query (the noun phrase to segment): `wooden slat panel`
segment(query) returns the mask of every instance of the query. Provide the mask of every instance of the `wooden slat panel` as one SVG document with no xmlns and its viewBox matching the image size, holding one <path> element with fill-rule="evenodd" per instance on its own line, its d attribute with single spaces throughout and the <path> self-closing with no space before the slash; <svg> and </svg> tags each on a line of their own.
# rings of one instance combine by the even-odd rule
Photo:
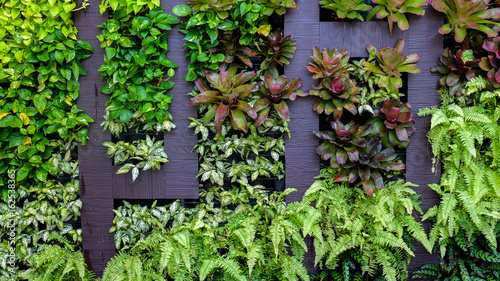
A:
<svg viewBox="0 0 500 281">
<path fill-rule="evenodd" d="M 335 47 L 338 51 L 345 49 L 348 51 L 350 57 L 367 57 L 368 55 L 366 48 L 368 45 L 372 45 L 376 48 L 394 47 L 399 39 L 404 37 L 407 42 L 408 32 L 403 32 L 395 26 L 393 32 L 393 36 L 390 36 L 387 22 L 384 20 L 379 21 L 369 22 L 320 22 L 320 41 L 321 39 L 320 49 L 327 47 L 332 51 Z M 406 55 L 407 49 L 406 48 L 405 53 Z"/>
<path fill-rule="evenodd" d="M 296 101 L 288 103 L 291 114 L 290 128 L 291 134 L 291 139 L 286 139 L 285 165 L 286 167 L 286 186 L 289 188 L 296 188 L 298 191 L 291 194 L 286 198 L 288 202 L 301 200 L 304 193 L 314 181 L 314 177 L 319 174 L 319 158 L 316 152 L 318 142 L 316 137 L 312 134 L 312 130 L 317 130 L 319 125 L 318 115 L 312 109 L 315 98 L 310 97 L 306 98 L 297 98 Z M 285 67 L 285 74 L 291 79 L 300 77 L 303 81 L 302 90 L 309 91 L 314 82 L 311 74 L 304 66 L 308 64 L 312 52 L 312 48 L 319 45 L 320 41 L 319 34 L 319 5 L 313 4 L 306 0 L 298 0 L 296 2 L 300 9 L 289 9 L 285 15 L 285 23 L 284 30 L 286 35 L 293 35 L 293 39 L 297 40 L 297 52 L 289 65 Z"/>
<path fill-rule="evenodd" d="M 110 134 L 104 135 L 100 126 L 104 112 L 104 107 L 107 97 L 99 94 L 99 90 L 104 84 L 100 79 L 100 75 L 97 69 L 102 63 L 104 55 L 104 50 L 100 49 L 100 45 L 95 36 L 101 32 L 95 25 L 105 21 L 108 16 L 99 14 L 99 7 L 100 1 L 94 0 L 88 8 L 75 14 L 75 23 L 79 31 L 78 38 L 90 42 L 94 49 L 94 55 L 81 63 L 89 75 L 80 77 L 80 96 L 77 104 L 96 121 L 89 127 L 89 135 L 90 139 L 85 147 L 80 145 L 78 150 L 80 167 L 81 200 L 83 204 L 81 217 L 84 255 L 90 268 L 100 275 L 106 264 L 115 253 L 115 248 L 113 240 L 113 234 L 108 233 L 113 220 L 112 166 L 106 154 L 106 148 L 101 145 L 102 141 L 110 141 Z"/>
<path fill-rule="evenodd" d="M 178 25 L 173 30 L 169 32 L 168 41 L 170 51 L 167 53 L 167 57 L 176 62 L 179 66 L 173 79 L 175 86 L 170 92 L 173 96 L 172 104 L 169 110 L 172 114 L 177 128 L 171 132 L 165 134 L 165 148 L 170 162 L 165 164 L 163 168 L 164 174 L 164 189 L 154 189 L 153 194 L 164 195 L 160 198 L 178 199 L 187 198 L 199 198 L 199 192 L 198 182 L 195 178 L 198 172 L 198 159 L 196 153 L 190 151 L 197 143 L 197 137 L 192 129 L 187 128 L 190 122 L 189 117 L 197 117 L 196 106 L 187 105 L 190 97 L 186 95 L 194 89 L 194 85 L 183 80 L 188 70 L 189 60 L 184 58 L 183 42 L 184 34 L 177 31 Z M 172 8 L 176 5 L 181 4 L 187 4 L 187 0 L 178 0 L 170 1 L 162 0 L 161 3 L 167 13 L 171 13 Z"/>
<path fill-rule="evenodd" d="M 420 56 L 420 60 L 417 64 L 422 71 L 418 74 L 408 74 L 408 100 L 412 105 L 412 112 L 414 113 L 417 130 L 414 136 L 411 137 L 411 143 L 407 151 L 407 161 L 406 166 L 407 180 L 420 186 L 413 189 L 421 195 L 422 202 L 421 207 L 424 211 L 439 203 L 439 198 L 427 185 L 431 183 L 438 183 L 440 179 L 440 173 L 435 174 L 431 170 L 432 165 L 431 158 L 431 150 L 427 140 L 426 135 L 430 126 L 430 117 L 417 117 L 416 114 L 420 108 L 437 105 L 440 103 L 436 88 L 440 76 L 431 74 L 429 70 L 432 66 L 436 65 L 442 52 L 443 46 L 442 36 L 437 31 L 443 23 L 443 15 L 435 11 L 431 7 L 427 7 L 425 17 L 414 16 L 410 16 L 410 34 L 406 46 L 410 55 L 415 53 Z M 408 271 L 412 272 L 418 269 L 424 264 L 429 263 L 433 263 L 437 264 L 437 255 L 431 255 L 418 243 L 417 243 L 414 257 Z M 424 221 L 424 226 L 428 231 L 430 228 L 430 223 Z"/>
</svg>

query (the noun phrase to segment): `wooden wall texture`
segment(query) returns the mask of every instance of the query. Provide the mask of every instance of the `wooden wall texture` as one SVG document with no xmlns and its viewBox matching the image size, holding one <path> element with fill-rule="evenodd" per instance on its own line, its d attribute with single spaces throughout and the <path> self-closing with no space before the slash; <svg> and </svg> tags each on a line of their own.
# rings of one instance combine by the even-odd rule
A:
<svg viewBox="0 0 500 281">
<path fill-rule="evenodd" d="M 104 52 L 97 37 L 102 31 L 95 26 L 104 22 L 108 17 L 99 13 L 100 0 L 90 0 L 90 7 L 83 11 L 77 12 L 75 16 L 79 39 L 90 42 L 94 48 L 94 55 L 82 63 L 89 74 L 81 78 L 80 96 L 78 105 L 96 121 L 89 128 L 90 139 L 86 146 L 79 146 L 81 197 L 83 202 L 82 219 L 84 255 L 92 269 L 99 275 L 115 252 L 113 234 L 109 232 L 114 216 L 112 211 L 114 199 L 198 199 L 198 182 L 195 178 L 198 170 L 197 155 L 190 150 L 198 141 L 192 130 L 187 128 L 190 116 L 196 116 L 196 107 L 187 105 L 188 99 L 187 93 L 193 89 L 193 85 L 184 81 L 188 63 L 184 58 L 183 35 L 175 28 L 169 33 L 167 57 L 176 62 L 179 66 L 173 79 L 175 86 L 170 92 L 174 97 L 170 107 L 177 129 L 165 134 L 165 148 L 170 160 L 160 171 L 142 172 L 136 182 L 132 183 L 130 174 L 116 175 L 118 167 L 114 167 L 106 154 L 106 149 L 100 143 L 111 140 L 110 133 L 101 129 L 107 96 L 101 93 L 100 89 L 104 84 L 97 69 L 103 64 Z M 439 77 L 429 72 L 430 67 L 436 64 L 442 52 L 442 37 L 436 32 L 443 22 L 442 16 L 430 8 L 426 9 L 425 17 L 409 16 L 410 30 L 402 32 L 395 26 L 393 37 L 389 36 L 387 22 L 320 22 L 318 0 L 295 0 L 300 9 L 290 9 L 285 16 L 285 34 L 292 34 L 298 42 L 296 55 L 285 69 L 285 74 L 290 78 L 300 77 L 303 81 L 302 90 L 308 90 L 315 82 L 304 66 L 308 64 L 313 47 L 346 49 L 351 57 L 367 57 L 366 46 L 371 44 L 378 48 L 385 47 L 394 47 L 400 36 L 406 40 L 405 54 L 420 54 L 419 67 L 423 73 L 408 75 L 408 100 L 413 106 L 413 114 L 423 107 L 439 104 L 436 87 Z M 290 128 L 293 136 L 286 143 L 286 185 L 299 190 L 287 198 L 289 202 L 299 200 L 319 173 L 319 156 L 315 153 L 319 141 L 311 132 L 319 127 L 318 115 L 312 109 L 314 98 L 300 98 L 290 105 L 291 115 Z M 430 150 L 425 136 L 431 120 L 415 116 L 417 132 L 411 139 L 411 144 L 407 151 L 407 180 L 419 185 L 416 189 L 422 196 L 422 208 L 426 210 L 437 203 L 437 197 L 426 185 L 439 181 L 439 176 L 431 172 Z M 416 255 L 409 269 L 414 270 L 421 265 L 438 259 L 433 255 L 429 255 L 420 245 L 416 245 Z M 174 5 L 187 3 L 187 0 L 161 0 L 162 6 L 169 14 Z M 311 250 L 306 258 L 307 268 L 312 268 L 315 254 Z"/>
</svg>

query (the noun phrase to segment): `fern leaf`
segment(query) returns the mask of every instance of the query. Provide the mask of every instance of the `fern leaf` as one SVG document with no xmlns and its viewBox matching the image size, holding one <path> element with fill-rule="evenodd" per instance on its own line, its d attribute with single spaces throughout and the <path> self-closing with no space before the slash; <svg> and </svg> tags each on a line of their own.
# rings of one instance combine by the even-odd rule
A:
<svg viewBox="0 0 500 281">
<path fill-rule="evenodd" d="M 489 183 L 494 194 L 496 194 L 497 197 L 500 198 L 500 172 L 489 169 L 485 172 L 485 174 L 486 178 Z"/>
<path fill-rule="evenodd" d="M 253 269 L 258 259 L 259 260 L 262 256 L 262 249 L 260 245 L 256 243 L 253 243 L 249 249 L 248 253 L 247 254 L 247 263 L 249 271 L 249 274 L 251 277 Z"/>
<path fill-rule="evenodd" d="M 217 262 L 218 266 L 224 269 L 225 273 L 229 275 L 232 279 L 237 280 L 246 281 L 246 279 L 242 273 L 237 262 L 229 258 L 221 258 L 217 260 Z"/>
<path fill-rule="evenodd" d="M 439 214 L 438 219 L 438 223 L 443 222 L 441 223 L 445 223 L 448 221 L 449 215 L 452 215 L 456 206 L 458 201 L 453 193 L 447 193 L 442 196 L 440 207 L 441 211 Z"/>
<path fill-rule="evenodd" d="M 305 192 L 304 197 L 308 197 L 312 194 L 316 193 L 320 191 L 326 191 L 326 183 L 323 181 L 315 181 L 307 191 Z"/>
<path fill-rule="evenodd" d="M 483 222 L 484 218 L 480 218 L 475 204 L 473 198 L 470 197 L 467 192 L 461 192 L 458 196 L 462 203 L 466 209 L 470 217 L 478 229 L 483 233 L 490 243 L 496 247 L 497 243 L 494 231 L 494 229 L 484 221 Z"/>
<path fill-rule="evenodd" d="M 161 253 L 160 260 L 160 270 L 162 271 L 166 268 L 169 263 L 172 256 L 173 250 L 174 250 L 173 247 L 172 243 L 168 240 L 166 240 L 166 241 L 160 244 L 160 255 Z"/>
<path fill-rule="evenodd" d="M 483 123 L 492 123 L 492 121 L 489 117 L 484 114 L 479 112 L 476 107 L 468 107 L 463 109 L 465 118 L 468 122 Z"/>
<path fill-rule="evenodd" d="M 433 112 L 431 120 L 431 129 L 432 129 L 437 126 L 443 124 L 449 124 L 449 122 L 448 118 L 443 110 L 435 110 L 437 111 Z"/>
<path fill-rule="evenodd" d="M 409 255 L 414 256 L 413 252 L 404 241 L 402 238 L 399 238 L 390 233 L 384 232 L 383 235 L 379 235 L 371 236 L 367 239 L 370 241 L 374 243 L 383 247 L 392 247 L 404 249 Z"/>
<path fill-rule="evenodd" d="M 458 131 L 457 134 L 461 142 L 461 143 L 474 158 L 476 157 L 476 149 L 474 143 L 474 139 L 472 135 L 471 135 L 469 131 Z"/>
<path fill-rule="evenodd" d="M 205 280 L 210 273 L 217 267 L 217 260 L 215 259 L 206 259 L 204 260 L 199 272 L 201 281 Z"/>
</svg>

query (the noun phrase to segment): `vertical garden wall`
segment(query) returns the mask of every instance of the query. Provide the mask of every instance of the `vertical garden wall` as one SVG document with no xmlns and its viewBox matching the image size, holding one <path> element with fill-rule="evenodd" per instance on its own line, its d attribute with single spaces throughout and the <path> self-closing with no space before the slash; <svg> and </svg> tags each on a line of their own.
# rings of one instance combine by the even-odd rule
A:
<svg viewBox="0 0 500 281">
<path fill-rule="evenodd" d="M 258 278 L 273 280 L 356 280 L 369 277 L 400 280 L 424 266 L 415 277 L 434 278 L 457 275 L 479 274 L 476 266 L 452 259 L 462 250 L 484 262 L 485 273 L 499 274 L 494 262 L 500 259 L 496 243 L 498 211 L 498 135 L 498 36 L 498 0 L 481 17 L 494 20 L 479 28 L 490 40 L 473 33 L 464 39 L 465 30 L 442 25 L 451 21 L 453 4 L 444 8 L 442 0 L 426 5 L 422 0 L 387 18 L 381 5 L 364 6 L 359 0 L 359 13 L 342 14 L 325 0 L 267 1 L 222 0 L 216 1 L 155 0 L 147 1 L 93 1 L 61 5 L 60 28 L 52 35 L 27 28 L 42 39 L 34 50 L 26 49 L 29 34 L 0 29 L 0 35 L 15 47 L 2 53 L 0 79 L 4 109 L 0 113 L 0 147 L 10 155 L 0 157 L 0 169 L 13 175 L 0 178 L 1 183 L 20 185 L 15 218 L 24 224 L 17 229 L 19 268 L 25 278 L 44 274 L 86 276 L 92 281 L 91 270 L 104 280 L 119 278 L 158 280 L 246 280 Z M 441 33 L 456 33 L 456 44 L 463 42 L 460 56 L 442 51 L 456 45 Z M 28 217 L 35 211 L 50 212 L 63 216 L 55 221 Z M 11 1 L 4 7 L 6 17 L 17 18 L 17 1 Z M 30 11 L 50 19 L 55 16 L 44 6 Z M 476 245 L 483 234 L 490 250 L 478 251 Z M 459 125 L 481 137 L 463 136 L 456 130 Z M 472 165 L 487 145 L 483 164 Z M 2 261 L 2 278 L 8 276 L 7 263 Z M 8 239 L 4 234 L 2 252 L 8 252 Z M 493 82 L 472 78 L 486 75 Z M 441 268 L 437 267 L 439 250 L 442 255 Z M 28 238 L 27 232 L 36 230 L 35 238 Z M 484 125 L 474 132 L 473 122 Z M 3 215 L 2 228 L 10 217 Z M 15 177 L 8 167 L 17 167 Z M 56 192 L 46 191 L 43 187 L 53 187 Z M 432 108 L 443 103 L 444 110 Z M 83 271 L 84 258 L 89 271 Z M 39 76 L 32 76 L 36 65 Z M 9 51 L 16 61 L 7 59 Z M 15 210 L 3 204 L 5 211 Z M 0 21 L 7 27 L 5 16 Z"/>
<path fill-rule="evenodd" d="M 198 160 L 196 154 L 191 151 L 198 140 L 192 129 L 188 129 L 189 117 L 196 116 L 196 107 L 188 105 L 189 98 L 186 94 L 193 90 L 193 84 L 184 80 L 189 61 L 184 59 L 183 34 L 177 31 L 178 25 L 168 32 L 168 49 L 167 56 L 179 66 L 172 80 L 175 84 L 169 92 L 173 97 L 169 109 L 178 128 L 164 134 L 165 150 L 170 161 L 159 171 L 143 171 L 135 182 L 131 182 L 130 174 L 116 175 L 118 168 L 113 166 L 101 142 L 111 141 L 111 134 L 100 127 L 107 97 L 99 91 L 104 84 L 98 71 L 105 53 L 96 37 L 102 30 L 94 25 L 104 22 L 108 16 L 100 14 L 97 4 L 76 15 L 76 23 L 80 30 L 79 37 L 92 43 L 95 50 L 94 55 L 83 64 L 90 74 L 82 79 L 81 97 L 78 102 L 96 121 L 89 131 L 90 141 L 79 149 L 80 165 L 80 179 L 82 183 L 82 196 L 84 203 L 82 221 L 84 239 L 89 242 L 84 244 L 84 252 L 94 270 L 100 271 L 115 252 L 113 233 L 109 233 L 114 216 L 114 204 L 122 199 L 197 199 L 199 190 L 198 181 L 195 177 L 198 173 Z M 405 54 L 416 53 L 421 57 L 418 65 L 423 71 L 418 74 L 409 74 L 407 80 L 408 100 L 413 106 L 414 112 L 423 107 L 435 105 L 438 101 L 435 86 L 439 77 L 426 71 L 434 65 L 442 51 L 442 36 L 435 31 L 442 25 L 442 15 L 427 7 L 425 17 L 409 16 L 410 29 L 404 32 L 396 28 L 391 37 L 385 20 L 373 22 L 344 22 L 320 21 L 320 6 L 297 1 L 298 9 L 289 9 L 284 17 L 284 30 L 286 35 L 292 35 L 297 42 L 295 55 L 284 68 L 284 73 L 289 77 L 300 77 L 303 81 L 301 89 L 307 91 L 315 82 L 305 66 L 309 63 L 313 47 L 347 50 L 351 57 L 368 57 L 366 46 L 371 44 L 378 48 L 394 46 L 400 37 L 406 40 Z M 299 201 L 319 173 L 320 163 L 316 151 L 318 140 L 311 132 L 319 128 L 319 115 L 312 110 L 315 97 L 308 97 L 289 104 L 291 115 L 290 125 L 291 137 L 286 139 L 286 173 L 285 178 L 286 186 L 299 190 L 286 197 L 288 202 Z M 406 153 L 406 179 L 420 186 L 415 188 L 422 196 L 424 210 L 437 203 L 436 197 L 425 185 L 438 181 L 439 176 L 431 172 L 430 151 L 425 137 L 429 124 L 429 118 L 415 117 L 417 130 Z M 429 258 L 423 249 L 416 252 L 423 254 L 414 261 L 415 266 L 427 262 Z M 170 2 L 160 5 L 167 11 L 184 1 Z M 314 260 L 312 255 L 308 263 L 313 264 Z"/>
</svg>

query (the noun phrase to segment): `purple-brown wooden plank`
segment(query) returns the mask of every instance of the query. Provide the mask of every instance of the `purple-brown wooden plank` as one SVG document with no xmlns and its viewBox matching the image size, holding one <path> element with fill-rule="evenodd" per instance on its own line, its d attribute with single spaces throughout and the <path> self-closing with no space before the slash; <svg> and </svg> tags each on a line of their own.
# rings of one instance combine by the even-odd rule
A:
<svg viewBox="0 0 500 281">
<path fill-rule="evenodd" d="M 289 126 L 291 133 L 291 138 L 286 140 L 285 162 L 286 164 L 286 188 L 296 188 L 298 192 L 294 192 L 287 197 L 287 202 L 297 201 L 301 200 L 302 196 L 314 181 L 314 177 L 319 174 L 319 158 L 316 153 L 316 149 L 318 145 L 318 140 L 312 133 L 313 130 L 318 130 L 319 123 L 318 114 L 312 110 L 315 98 L 308 97 L 306 98 L 298 98 L 293 102 L 288 103 L 291 114 L 290 113 L 291 120 Z M 293 39 L 297 41 L 297 50 L 289 65 L 285 67 L 285 73 L 290 79 L 297 78 L 301 78 L 303 82 L 301 89 L 305 91 L 309 91 L 314 83 L 311 73 L 304 67 L 309 63 L 313 47 L 320 45 L 319 30 L 319 4 L 306 0 L 297 0 L 296 3 L 300 9 L 289 9 L 285 15 L 284 31 L 286 35 L 293 35 Z M 312 262 L 305 260 L 308 264 Z"/>
<path fill-rule="evenodd" d="M 100 275 L 109 260 L 115 253 L 113 237 L 109 232 L 114 216 L 113 212 L 112 169 L 111 163 L 106 154 L 106 148 L 101 145 L 102 142 L 111 140 L 109 134 L 103 134 L 100 125 L 104 113 L 106 98 L 98 92 L 104 83 L 100 80 L 100 75 L 97 70 L 103 61 L 104 53 L 96 37 L 101 31 L 95 25 L 104 22 L 108 16 L 99 14 L 99 7 L 100 1 L 94 0 L 87 9 L 75 13 L 75 23 L 79 31 L 77 38 L 90 42 L 94 49 L 93 55 L 81 63 L 89 75 L 80 77 L 80 93 L 78 105 L 96 121 L 89 128 L 89 140 L 85 146 L 80 145 L 78 150 L 80 167 L 81 200 L 83 204 L 81 217 L 84 255 L 90 269 Z"/>
<path fill-rule="evenodd" d="M 419 186 L 413 189 L 421 195 L 422 202 L 421 207 L 425 213 L 432 206 L 439 204 L 439 197 L 427 185 L 431 183 L 439 183 L 440 179 L 440 172 L 432 173 L 431 149 L 426 137 L 426 135 L 430 127 L 430 117 L 418 117 L 416 114 L 420 108 L 434 106 L 440 104 L 437 87 L 440 76 L 430 73 L 430 67 L 436 66 L 443 49 L 443 40 L 441 35 L 436 31 L 444 24 L 443 15 L 428 6 L 424 17 L 410 15 L 409 19 L 410 23 L 410 35 L 405 48 L 408 48 L 409 54 L 418 54 L 420 59 L 417 65 L 421 70 L 421 74 L 408 74 L 408 100 L 412 106 L 412 112 L 415 118 L 417 130 L 411 138 L 411 143 L 407 150 L 406 165 L 406 180 Z M 437 255 L 430 254 L 420 243 L 416 243 L 415 256 L 410 264 L 409 271 L 412 272 L 420 268 L 423 264 L 430 263 L 437 264 Z M 425 230 L 430 229 L 430 222 L 423 222 Z"/>
<path fill-rule="evenodd" d="M 180 66 L 176 69 L 176 73 L 172 80 L 176 84 L 170 92 L 173 96 L 172 104 L 169 110 L 173 116 L 177 129 L 165 134 L 165 148 L 170 161 L 163 166 L 165 190 L 154 190 L 153 193 L 158 195 L 162 194 L 164 198 L 174 199 L 191 198 L 199 198 L 199 189 L 198 182 L 195 177 L 198 173 L 198 161 L 197 154 L 190 151 L 197 143 L 197 137 L 192 129 L 187 129 L 190 122 L 188 118 L 197 116 L 196 106 L 187 105 L 190 97 L 186 95 L 194 89 L 194 84 L 184 81 L 184 78 L 188 70 L 189 60 L 184 58 L 183 42 L 184 34 L 177 31 L 179 24 L 173 30 L 169 32 L 168 41 L 169 51 L 166 56 Z M 172 9 L 175 5 L 182 4 L 187 4 L 187 0 L 176 0 L 170 1 L 162 0 L 161 4 L 165 12 L 172 14 Z M 180 19 L 184 22 L 188 19 Z"/>
<path fill-rule="evenodd" d="M 399 39 L 403 37 L 407 43 L 408 32 L 403 32 L 395 26 L 393 32 L 393 36 L 389 35 L 387 20 L 379 20 L 381 21 L 365 22 L 320 22 L 320 41 L 321 39 L 320 49 L 327 47 L 332 51 L 334 49 L 341 50 L 346 49 L 350 57 L 368 57 L 368 53 L 365 48 L 369 45 L 373 45 L 377 49 L 388 47 L 394 47 Z M 406 47 L 404 52 L 407 52 Z"/>
</svg>

